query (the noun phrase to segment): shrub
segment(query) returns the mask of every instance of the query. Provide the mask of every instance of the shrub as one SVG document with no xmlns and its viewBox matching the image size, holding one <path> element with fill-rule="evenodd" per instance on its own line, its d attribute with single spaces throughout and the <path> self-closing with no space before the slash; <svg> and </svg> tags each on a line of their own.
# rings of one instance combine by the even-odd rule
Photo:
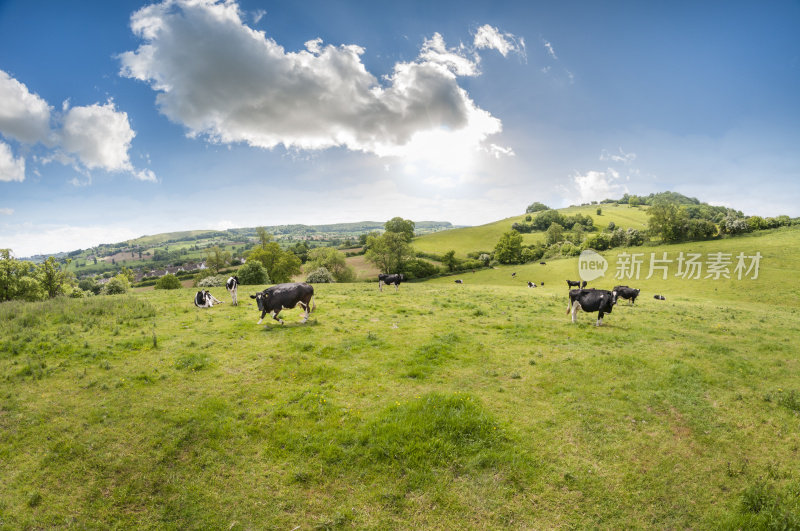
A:
<svg viewBox="0 0 800 531">
<path fill-rule="evenodd" d="M 110 295 L 119 294 L 123 294 L 127 292 L 129 288 L 129 283 L 127 278 L 123 275 L 118 275 L 106 283 L 103 290 L 104 293 Z"/>
<path fill-rule="evenodd" d="M 607 250 L 610 246 L 610 237 L 606 234 L 600 233 L 592 236 L 587 239 L 585 243 L 586 248 L 590 248 L 599 251 Z"/>
<path fill-rule="evenodd" d="M 417 258 L 408 261 L 405 266 L 404 273 L 411 279 L 425 278 L 436 275 L 440 273 L 440 268 L 433 263 Z"/>
<path fill-rule="evenodd" d="M 218 275 L 212 275 L 204 278 L 196 282 L 196 287 L 219 287 L 225 285 L 227 279 L 225 277 Z"/>
<path fill-rule="evenodd" d="M 243 285 L 261 285 L 271 283 L 270 278 L 265 268 L 260 262 L 254 260 L 247 262 L 237 270 L 236 274 L 239 279 L 239 283 Z"/>
<path fill-rule="evenodd" d="M 158 279 L 155 284 L 155 289 L 178 289 L 182 287 L 180 280 L 176 276 L 171 274 L 167 274 Z"/>
<path fill-rule="evenodd" d="M 306 282 L 311 283 L 331 283 L 335 282 L 334 278 L 332 274 L 326 267 L 320 267 L 309 273 L 306 279 Z"/>
</svg>

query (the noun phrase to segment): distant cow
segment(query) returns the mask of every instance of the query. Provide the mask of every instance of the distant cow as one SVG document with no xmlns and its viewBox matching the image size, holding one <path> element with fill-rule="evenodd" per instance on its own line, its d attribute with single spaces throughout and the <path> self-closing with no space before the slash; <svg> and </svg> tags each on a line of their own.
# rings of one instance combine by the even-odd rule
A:
<svg viewBox="0 0 800 531">
<path fill-rule="evenodd" d="M 528 281 L 527 284 L 529 288 L 535 288 L 537 287 L 536 284 L 530 281 Z"/>
<path fill-rule="evenodd" d="M 546 262 L 542 261 L 541 263 L 540 261 L 540 265 L 546 265 Z"/>
<path fill-rule="evenodd" d="M 665 297 L 662 295 L 660 295 L 656 294 L 655 296 L 654 294 L 654 299 L 659 300 L 665 300 Z"/>
<path fill-rule="evenodd" d="M 620 286 L 615 286 L 614 290 L 617 294 L 617 296 L 631 301 L 631 304 L 634 304 L 636 299 L 641 291 L 637 288 L 638 289 L 631 288 L 627 286 L 622 285 Z"/>
<path fill-rule="evenodd" d="M 617 296 L 616 292 L 606 290 L 586 289 L 577 289 L 569 291 L 569 301 L 567 311 L 568 315 L 572 311 L 572 323 L 576 322 L 577 311 L 579 308 L 586 312 L 591 312 L 598 311 L 598 319 L 595 326 L 601 326 L 603 315 L 612 312 L 613 307 L 616 303 Z"/>
<path fill-rule="evenodd" d="M 457 284 L 463 284 L 463 280 L 459 279 L 456 279 L 454 282 Z"/>
<path fill-rule="evenodd" d="M 194 303 L 196 307 L 203 308 L 207 308 L 212 307 L 214 303 L 218 304 L 222 302 L 214 297 L 208 290 L 202 290 L 197 292 L 194 299 Z"/>
<path fill-rule="evenodd" d="M 237 276 L 231 276 L 226 283 L 226 287 L 232 298 L 232 305 L 237 306 L 238 304 L 238 300 L 237 295 L 239 280 Z"/>
<path fill-rule="evenodd" d="M 570 288 L 574 287 L 580 289 L 585 289 L 587 284 L 587 281 L 578 281 L 566 280 L 567 284 L 568 284 L 568 288 Z"/>
<path fill-rule="evenodd" d="M 379 274 L 379 290 L 382 291 L 382 287 L 384 284 L 389 285 L 394 285 L 397 291 L 399 287 L 399 284 L 405 280 L 405 276 L 402 274 Z"/>
<path fill-rule="evenodd" d="M 511 276 L 513 277 L 511 278 L 516 277 L 516 272 L 512 272 Z"/>
<path fill-rule="evenodd" d="M 303 323 L 307 322 L 310 314 L 316 307 L 315 303 L 312 304 L 314 296 L 314 290 L 312 286 L 306 283 L 285 283 L 272 286 L 254 295 L 250 295 L 250 298 L 256 299 L 258 310 L 262 312 L 261 317 L 256 324 L 261 324 L 266 314 L 270 313 L 273 319 L 284 325 L 284 321 L 277 316 L 284 309 L 292 309 L 298 305 L 305 310 Z"/>
<path fill-rule="evenodd" d="M 543 281 L 541 283 L 540 281 L 540 286 L 544 286 L 545 285 Z"/>
</svg>

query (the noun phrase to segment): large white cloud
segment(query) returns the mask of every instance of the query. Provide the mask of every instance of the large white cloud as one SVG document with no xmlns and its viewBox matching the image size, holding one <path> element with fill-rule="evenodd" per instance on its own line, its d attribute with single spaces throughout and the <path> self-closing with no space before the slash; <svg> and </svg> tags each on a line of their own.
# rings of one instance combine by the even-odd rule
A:
<svg viewBox="0 0 800 531">
<path fill-rule="evenodd" d="M 619 173 L 611 167 L 605 171 L 589 171 L 584 174 L 578 174 L 573 177 L 573 182 L 579 195 L 580 203 L 609 198 L 615 198 L 620 196 L 628 191 L 626 186 L 621 182 Z"/>
<path fill-rule="evenodd" d="M 97 104 L 69 108 L 66 102 L 61 113 L 53 112 L 51 107 L 45 100 L 29 91 L 28 87 L 0 69 L 0 134 L 23 144 L 31 145 L 42 143 L 48 151 L 41 160 L 75 164 L 81 171 L 97 169 L 128 172 L 138 180 L 155 181 L 155 176 L 151 170 L 142 170 L 134 168 L 130 161 L 129 152 L 135 133 L 131 127 L 127 113 L 116 109 L 114 103 L 110 101 L 103 105 Z M 25 180 L 25 158 L 13 158 L 10 146 L 0 142 L 0 181 Z"/>
<path fill-rule="evenodd" d="M 0 141 L 0 181 L 23 181 L 25 177 L 25 160 L 22 158 L 15 158 L 11 149 L 6 143 Z"/>
<path fill-rule="evenodd" d="M 157 102 L 161 112 L 174 122 L 184 125 L 191 136 L 204 135 L 212 141 L 227 143 L 242 142 L 267 149 L 280 145 L 290 148 L 321 149 L 337 146 L 382 155 L 413 155 L 420 144 L 434 136 L 466 131 L 473 149 L 488 136 L 501 131 L 500 121 L 476 106 L 458 82 L 458 77 L 478 75 L 478 59 L 474 51 L 464 47 L 448 48 L 439 33 L 424 42 L 417 60 L 395 64 L 391 74 L 380 81 L 368 71 L 360 59 L 365 50 L 356 45 L 326 46 L 318 39 L 307 42 L 304 50 L 289 52 L 262 32 L 248 27 L 243 21 L 238 5 L 233 1 L 195 0 L 167 0 L 141 9 L 131 16 L 131 30 L 144 41 L 137 50 L 121 53 L 121 75 L 147 82 L 158 93 Z"/>
<path fill-rule="evenodd" d="M 0 132 L 7 136 L 26 143 L 46 142 L 50 134 L 50 108 L 46 101 L 37 95 L 30 92 L 26 86 L 10 76 L 6 71 L 0 70 Z"/>
<path fill-rule="evenodd" d="M 127 114 L 117 110 L 111 101 L 106 104 L 74 107 L 66 111 L 63 121 L 63 126 L 60 133 L 62 146 L 66 151 L 76 154 L 88 169 L 100 168 L 112 171 L 129 171 L 133 170 L 128 153 L 131 142 L 135 135 L 130 125 Z"/>
</svg>

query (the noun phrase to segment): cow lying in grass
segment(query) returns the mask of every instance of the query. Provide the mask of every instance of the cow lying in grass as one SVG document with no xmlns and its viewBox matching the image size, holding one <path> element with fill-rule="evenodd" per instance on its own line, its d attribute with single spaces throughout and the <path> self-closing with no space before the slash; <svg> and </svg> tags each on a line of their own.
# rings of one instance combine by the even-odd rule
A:
<svg viewBox="0 0 800 531">
<path fill-rule="evenodd" d="M 274 320 L 278 321 L 281 325 L 285 322 L 277 316 L 284 309 L 292 309 L 298 305 L 305 310 L 303 323 L 307 322 L 310 314 L 316 307 L 315 303 L 312 304 L 314 296 L 314 289 L 310 284 L 304 283 L 285 283 L 275 285 L 260 292 L 254 295 L 250 295 L 250 298 L 255 299 L 259 310 L 262 314 L 257 324 L 261 324 L 265 315 L 269 312 Z"/>
<path fill-rule="evenodd" d="M 616 292 L 606 290 L 586 289 L 577 289 L 569 291 L 569 301 L 567 310 L 567 314 L 572 313 L 572 322 L 575 323 L 577 312 L 579 308 L 586 312 L 591 312 L 598 311 L 598 319 L 595 326 L 601 326 L 603 317 L 605 313 L 611 313 L 617 300 L 617 296 Z"/>
<path fill-rule="evenodd" d="M 218 304 L 222 302 L 214 297 L 208 290 L 202 290 L 197 292 L 194 299 L 194 303 L 196 307 L 203 308 L 207 308 L 212 307 L 216 303 Z"/>
</svg>

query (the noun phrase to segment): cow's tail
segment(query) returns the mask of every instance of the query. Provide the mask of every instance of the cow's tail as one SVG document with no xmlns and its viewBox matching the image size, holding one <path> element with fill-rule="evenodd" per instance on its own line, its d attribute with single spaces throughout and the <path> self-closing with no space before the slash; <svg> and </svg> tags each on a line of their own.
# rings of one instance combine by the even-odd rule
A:
<svg viewBox="0 0 800 531">
<path fill-rule="evenodd" d="M 311 308 L 309 311 L 309 313 L 313 312 L 316 308 L 315 297 L 316 296 L 312 294 L 311 302 L 312 304 Z"/>
</svg>

